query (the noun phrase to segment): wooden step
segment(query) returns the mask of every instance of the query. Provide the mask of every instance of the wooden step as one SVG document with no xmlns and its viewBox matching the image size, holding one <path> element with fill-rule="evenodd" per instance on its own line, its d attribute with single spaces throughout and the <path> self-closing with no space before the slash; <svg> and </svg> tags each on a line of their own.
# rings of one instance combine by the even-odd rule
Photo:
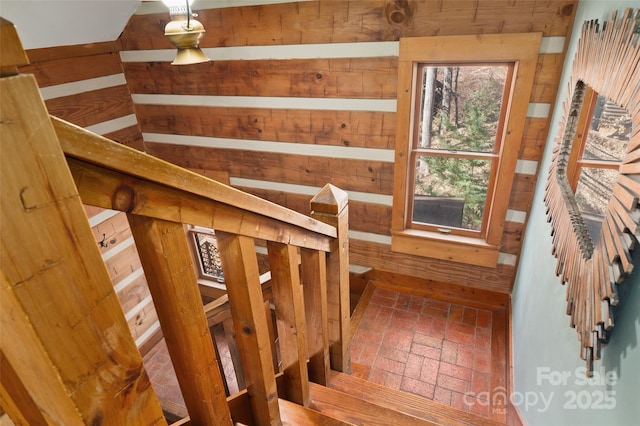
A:
<svg viewBox="0 0 640 426">
<path fill-rule="evenodd" d="M 404 424 L 467 425 L 502 425 L 499 422 L 456 409 L 413 394 L 385 387 L 381 385 L 341 373 L 333 372 L 330 379 L 328 392 L 313 385 L 311 392 L 311 408 L 344 420 L 354 422 L 352 417 L 344 417 L 337 414 L 336 410 L 348 409 L 371 417 L 373 422 L 365 424 L 379 425 Z M 401 420 L 403 415 L 413 423 L 390 423 L 390 421 Z M 337 394 L 330 394 L 331 390 L 341 391 Z M 359 403 L 358 408 L 350 405 Z"/>
<path fill-rule="evenodd" d="M 403 426 L 407 425 L 418 426 L 437 425 L 438 423 L 432 422 L 382 406 L 336 390 L 313 383 L 310 383 L 310 401 L 309 408 L 354 425 L 381 426 Z"/>
<path fill-rule="evenodd" d="M 283 425 L 298 426 L 313 426 L 317 425 L 322 426 L 344 426 L 346 425 L 353 426 L 353 424 L 334 418 L 330 416 L 283 399 L 279 399 L 279 404 L 281 419 Z"/>
</svg>

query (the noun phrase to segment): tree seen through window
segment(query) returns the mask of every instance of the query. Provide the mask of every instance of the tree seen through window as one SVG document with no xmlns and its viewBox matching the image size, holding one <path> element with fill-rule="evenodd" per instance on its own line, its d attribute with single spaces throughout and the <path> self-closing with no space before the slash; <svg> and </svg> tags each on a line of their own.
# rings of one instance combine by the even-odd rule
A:
<svg viewBox="0 0 640 426">
<path fill-rule="evenodd" d="M 454 227 L 477 231 L 482 231 L 488 194 L 491 189 L 491 176 L 499 156 L 500 145 L 497 136 L 502 124 L 502 106 L 505 95 L 505 83 L 509 69 L 508 65 L 438 66 L 424 65 L 418 68 L 422 78 L 421 93 L 417 94 L 421 100 L 417 118 L 420 124 L 415 127 L 413 156 L 415 166 L 414 177 L 413 222 L 439 226 Z"/>
</svg>

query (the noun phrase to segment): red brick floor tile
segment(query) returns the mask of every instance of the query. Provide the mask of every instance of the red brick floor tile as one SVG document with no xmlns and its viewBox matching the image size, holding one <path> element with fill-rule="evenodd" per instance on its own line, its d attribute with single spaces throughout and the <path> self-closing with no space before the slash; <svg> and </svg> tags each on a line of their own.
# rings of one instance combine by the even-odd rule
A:
<svg viewBox="0 0 640 426">
<path fill-rule="evenodd" d="M 376 321 L 386 325 L 390 322 L 392 315 L 394 311 L 394 308 L 386 306 L 380 306 L 377 311 Z"/>
<path fill-rule="evenodd" d="M 386 386 L 393 389 L 400 390 L 402 384 L 403 376 L 404 375 L 399 375 L 391 373 L 387 373 L 384 384 Z"/>
<path fill-rule="evenodd" d="M 485 373 L 490 373 L 491 369 L 491 357 L 489 352 L 482 350 L 475 349 L 474 354 L 473 370 L 478 372 Z"/>
<path fill-rule="evenodd" d="M 460 366 L 472 369 L 473 367 L 473 363 L 475 352 L 474 346 L 472 345 L 459 344 L 457 351 L 457 356 L 455 364 Z"/>
<path fill-rule="evenodd" d="M 371 367 L 369 375 L 367 379 L 369 381 L 382 385 L 384 385 L 386 379 L 387 371 L 378 368 L 372 367 Z"/>
<path fill-rule="evenodd" d="M 488 311 L 482 310 L 478 310 L 477 317 L 476 326 L 480 328 L 490 328 L 492 324 L 492 313 Z"/>
<path fill-rule="evenodd" d="M 472 373 L 471 369 L 448 363 L 444 362 L 440 363 L 439 373 L 442 374 L 461 379 L 467 381 L 471 382 Z"/>
<path fill-rule="evenodd" d="M 447 322 L 443 319 L 439 318 L 434 318 L 431 323 L 431 327 L 428 334 L 431 336 L 439 338 L 444 340 L 445 335 Z"/>
<path fill-rule="evenodd" d="M 382 370 L 396 374 L 402 375 L 404 372 L 405 364 L 402 362 L 396 361 L 386 358 L 379 356 L 377 356 L 373 364 L 372 369 L 377 369 Z"/>
<path fill-rule="evenodd" d="M 377 356 L 400 362 L 406 364 L 409 352 L 396 349 L 393 347 L 383 345 L 379 348 Z"/>
<path fill-rule="evenodd" d="M 431 346 L 421 345 L 417 343 L 413 343 L 411 347 L 411 353 L 417 355 L 435 360 L 440 360 L 441 356 L 441 349 L 432 347 Z"/>
<path fill-rule="evenodd" d="M 434 318 L 438 318 L 447 319 L 448 315 L 448 311 L 443 310 L 432 307 L 427 305 L 428 306 L 423 306 L 422 313 L 422 315 L 425 315 L 430 316 Z"/>
<path fill-rule="evenodd" d="M 456 408 L 460 410 L 468 412 L 470 408 L 471 402 L 472 404 L 471 400 L 468 396 L 466 399 L 464 393 L 452 392 L 451 401 L 451 407 Z"/>
<path fill-rule="evenodd" d="M 383 333 L 374 332 L 369 330 L 358 328 L 356 332 L 353 337 L 354 339 L 359 340 L 365 343 L 369 343 L 375 345 L 380 345 L 381 342 L 384 335 Z"/>
<path fill-rule="evenodd" d="M 379 345 L 372 344 L 368 343 L 363 343 L 362 345 L 363 347 L 361 351 L 357 356 L 353 356 L 352 352 L 352 360 L 356 362 L 368 365 L 371 365 L 375 359 L 378 353 L 379 349 Z"/>
<path fill-rule="evenodd" d="M 463 323 L 474 327 L 476 326 L 477 314 L 477 309 L 468 307 L 464 307 L 464 309 L 462 321 Z"/>
<path fill-rule="evenodd" d="M 443 340 L 439 338 L 428 335 L 420 332 L 416 332 L 413 337 L 413 342 L 427 346 L 430 346 L 439 349 L 442 347 Z"/>
<path fill-rule="evenodd" d="M 475 395 L 479 395 L 490 390 L 490 377 L 489 373 L 484 373 L 474 370 L 472 374 L 471 385 L 470 391 L 474 393 Z"/>
<path fill-rule="evenodd" d="M 394 307 L 395 305 L 398 293 L 378 288 L 377 288 L 371 298 L 368 304 L 375 305 L 379 305 L 383 306 Z"/>
<path fill-rule="evenodd" d="M 396 304 L 395 304 L 394 308 L 400 310 L 407 311 L 411 301 L 411 295 L 407 294 L 399 294 L 396 300 Z"/>
<path fill-rule="evenodd" d="M 448 312 L 451 304 L 447 302 L 433 299 L 430 299 L 426 298 L 424 304 L 422 305 L 426 306 L 443 311 Z"/>
<path fill-rule="evenodd" d="M 404 315 L 397 315 L 395 314 L 401 311 L 395 311 L 388 326 L 405 330 L 409 330 L 414 331 L 416 328 L 418 316 L 412 317 Z"/>
<path fill-rule="evenodd" d="M 420 380 L 423 382 L 436 385 L 437 381 L 439 368 L 440 364 L 438 361 L 427 359 L 425 359 L 422 366 L 420 374 Z"/>
<path fill-rule="evenodd" d="M 425 397 L 429 399 L 433 399 L 435 387 L 434 385 L 417 380 L 406 377 L 404 377 L 401 386 L 400 390 L 401 390 Z"/>
<path fill-rule="evenodd" d="M 433 400 L 444 405 L 450 406 L 451 404 L 451 399 L 452 393 L 450 390 L 439 387 L 435 388 L 434 396 Z"/>
<path fill-rule="evenodd" d="M 405 366 L 404 376 L 416 379 L 420 378 L 421 371 L 425 358 L 421 356 L 414 354 L 409 354 L 406 361 Z"/>
<path fill-rule="evenodd" d="M 441 361 L 450 363 L 455 364 L 457 361 L 458 344 L 451 341 L 445 340 L 442 347 L 441 354 Z"/>
<path fill-rule="evenodd" d="M 470 381 L 461 379 L 443 374 L 440 372 L 437 378 L 437 386 L 441 387 L 457 392 L 464 393 L 469 391 L 470 385 Z"/>
<path fill-rule="evenodd" d="M 389 346 L 402 351 L 408 352 L 410 351 L 414 333 L 409 330 L 398 329 L 392 327 L 387 329 L 384 335 L 383 339 L 383 343 L 385 346 Z"/>
<path fill-rule="evenodd" d="M 452 304 L 449 311 L 448 320 L 450 322 L 457 322 L 461 323 L 463 318 L 464 307 L 460 305 L 454 304 Z"/>
<path fill-rule="evenodd" d="M 490 411 L 486 401 L 478 400 L 478 395 L 484 395 L 490 385 L 492 312 L 417 296 L 403 294 L 377 288 L 352 341 L 351 353 L 353 374 L 388 387 L 405 391 L 466 411 L 470 411 L 486 417 Z M 368 314 L 370 308 L 374 313 Z"/>
<path fill-rule="evenodd" d="M 428 334 L 432 326 L 434 319 L 433 317 L 421 314 L 418 319 L 416 326 L 416 331 L 417 331 Z"/>
<path fill-rule="evenodd" d="M 424 303 L 426 299 L 422 297 L 416 296 L 411 296 L 411 300 L 409 306 L 408 305 L 408 310 L 412 312 L 421 313 Z"/>
</svg>

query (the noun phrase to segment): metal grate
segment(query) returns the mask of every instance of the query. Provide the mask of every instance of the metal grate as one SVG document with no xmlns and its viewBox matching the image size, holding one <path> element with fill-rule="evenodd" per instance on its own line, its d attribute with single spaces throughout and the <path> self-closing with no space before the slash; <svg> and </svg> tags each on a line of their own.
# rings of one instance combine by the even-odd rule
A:
<svg viewBox="0 0 640 426">
<path fill-rule="evenodd" d="M 195 241 L 202 273 L 205 277 L 214 279 L 220 281 L 224 281 L 224 276 L 221 263 L 218 248 L 217 250 L 215 235 L 195 232 L 193 233 Z"/>
</svg>

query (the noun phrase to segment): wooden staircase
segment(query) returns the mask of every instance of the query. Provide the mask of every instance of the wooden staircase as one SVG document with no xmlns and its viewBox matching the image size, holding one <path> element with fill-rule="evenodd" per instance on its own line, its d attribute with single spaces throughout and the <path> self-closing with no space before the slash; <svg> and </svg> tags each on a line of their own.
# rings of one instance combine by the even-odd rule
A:
<svg viewBox="0 0 640 426">
<path fill-rule="evenodd" d="M 44 425 L 164 425 L 168 424 L 134 342 L 88 222 L 83 204 L 126 212 L 189 415 L 173 425 L 325 425 L 492 424 L 487 420 L 333 371 L 349 371 L 350 318 L 348 260 L 348 211 L 346 193 L 328 185 L 312 201 L 310 218 L 98 136 L 48 115 L 33 75 L 19 75 L 16 66 L 28 63 L 13 24 L 1 19 L 0 83 L 1 185 L 2 226 L 0 230 L 1 287 L 0 402 L 15 424 Z M 215 228 L 224 272 L 229 304 L 246 382 L 246 390 L 226 396 L 184 231 L 185 224 Z M 268 326 L 254 241 L 266 241 L 282 370 L 274 370 L 272 345 L 275 332 Z"/>
</svg>

